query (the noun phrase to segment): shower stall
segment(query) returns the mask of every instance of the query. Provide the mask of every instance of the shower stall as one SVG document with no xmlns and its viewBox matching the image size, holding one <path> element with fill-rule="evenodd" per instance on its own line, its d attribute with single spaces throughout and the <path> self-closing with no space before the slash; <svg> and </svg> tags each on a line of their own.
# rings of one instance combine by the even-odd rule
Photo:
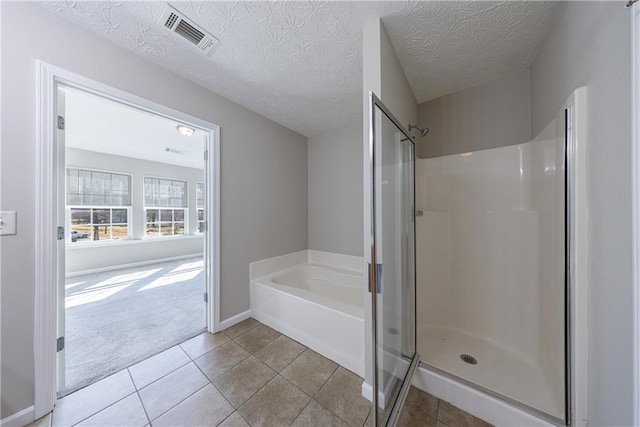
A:
<svg viewBox="0 0 640 427">
<path fill-rule="evenodd" d="M 418 350 L 424 363 L 435 369 L 463 380 L 489 393 L 528 407 L 559 420 L 565 420 L 565 339 L 565 138 L 541 138 L 527 143 L 454 155 L 416 160 L 416 189 L 417 307 Z"/>
<path fill-rule="evenodd" d="M 429 372 L 557 425 L 571 425 L 572 384 L 572 281 L 570 268 L 572 211 L 570 121 L 571 109 L 564 110 L 542 133 L 529 142 L 439 157 L 415 158 L 415 139 L 374 94 L 370 94 L 369 146 L 371 234 L 369 281 L 372 316 L 372 384 L 375 425 L 392 425 L 401 408 L 414 372 Z M 429 136 L 425 130 L 418 141 L 428 145 Z"/>
</svg>

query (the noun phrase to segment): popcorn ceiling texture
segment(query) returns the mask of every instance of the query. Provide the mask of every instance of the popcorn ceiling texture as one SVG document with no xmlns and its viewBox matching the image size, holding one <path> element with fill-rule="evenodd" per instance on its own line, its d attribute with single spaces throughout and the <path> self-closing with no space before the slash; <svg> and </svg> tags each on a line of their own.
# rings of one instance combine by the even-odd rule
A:
<svg viewBox="0 0 640 427">
<path fill-rule="evenodd" d="M 55 1 L 39 5 L 165 68 L 306 136 L 311 136 L 361 119 L 362 97 L 362 26 L 368 19 L 381 17 L 419 103 L 526 69 L 532 63 L 548 27 L 553 6 L 551 2 L 504 1 L 500 2 L 314 2 L 290 1 L 268 2 L 170 2 L 182 13 L 221 40 L 211 58 L 156 23 L 165 2 L 97 2 Z"/>
</svg>

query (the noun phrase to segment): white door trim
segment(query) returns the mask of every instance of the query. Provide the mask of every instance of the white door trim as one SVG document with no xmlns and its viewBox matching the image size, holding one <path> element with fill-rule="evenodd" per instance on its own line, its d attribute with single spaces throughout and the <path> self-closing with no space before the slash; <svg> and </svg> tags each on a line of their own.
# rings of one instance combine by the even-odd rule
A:
<svg viewBox="0 0 640 427">
<path fill-rule="evenodd" d="M 640 425 L 640 7 L 637 3 L 631 6 L 632 64 L 632 165 L 633 180 L 632 184 L 633 192 L 632 198 L 633 203 L 633 320 L 634 335 L 633 352 L 633 425 Z"/>
<path fill-rule="evenodd" d="M 57 266 L 56 213 L 58 196 L 55 184 L 57 180 L 56 153 L 56 102 L 58 85 L 62 84 L 83 90 L 199 128 L 206 133 L 208 159 L 205 167 L 206 195 L 206 216 L 205 253 L 209 259 L 205 273 L 206 287 L 210 302 L 207 306 L 207 328 L 211 333 L 220 329 L 220 134 L 219 126 L 167 107 L 40 61 L 36 61 L 36 106 L 36 133 L 37 137 L 36 146 L 36 249 L 35 258 L 36 268 L 34 354 L 35 389 L 34 394 L 35 420 L 52 411 L 56 401 L 56 330 L 57 284 L 55 278 Z"/>
</svg>

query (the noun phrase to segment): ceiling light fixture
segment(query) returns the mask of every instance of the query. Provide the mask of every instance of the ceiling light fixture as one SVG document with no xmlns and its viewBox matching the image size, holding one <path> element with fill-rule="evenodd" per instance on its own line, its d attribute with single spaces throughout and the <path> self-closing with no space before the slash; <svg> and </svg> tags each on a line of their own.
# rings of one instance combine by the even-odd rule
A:
<svg viewBox="0 0 640 427">
<path fill-rule="evenodd" d="M 193 135 L 195 131 L 194 129 L 184 125 L 177 125 L 177 129 L 180 134 L 186 137 L 189 137 Z"/>
</svg>

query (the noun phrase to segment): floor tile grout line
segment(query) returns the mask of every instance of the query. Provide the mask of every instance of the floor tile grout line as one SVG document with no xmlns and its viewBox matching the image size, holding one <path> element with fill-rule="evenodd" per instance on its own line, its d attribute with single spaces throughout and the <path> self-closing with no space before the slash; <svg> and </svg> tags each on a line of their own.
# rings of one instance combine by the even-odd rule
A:
<svg viewBox="0 0 640 427">
<path fill-rule="evenodd" d="M 352 427 L 350 423 L 349 423 L 337 414 L 322 403 L 314 398 L 311 399 L 335 416 L 342 421 L 347 425 L 351 427 Z M 369 413 L 367 413 L 367 416 L 364 421 L 363 424 L 366 423 Z M 372 409 L 368 410 L 371 411 L 371 410 Z"/>
<path fill-rule="evenodd" d="M 76 426 L 81 423 L 103 411 L 118 403 L 136 393 L 135 389 L 134 392 L 132 392 L 112 403 L 89 415 L 73 424 L 72 426 Z M 53 413 L 55 410 L 55 408 L 53 412 L 52 410 L 51 422 L 53 425 Z"/>
<path fill-rule="evenodd" d="M 292 423 L 291 424 L 291 425 L 295 423 L 295 422 L 302 414 L 306 409 L 314 400 L 312 397 L 302 409 L 299 414 L 297 414 Z"/>
<path fill-rule="evenodd" d="M 264 348 L 268 345 L 274 342 L 278 337 L 276 337 L 263 346 L 259 348 L 259 349 L 252 353 L 240 343 L 235 340 L 237 339 L 232 339 L 234 342 L 246 351 L 253 355 Z M 283 335 L 279 333 L 279 336 L 283 336 Z"/>
<path fill-rule="evenodd" d="M 176 403 L 168 409 L 163 412 L 154 418 L 153 421 L 155 421 L 179 405 L 206 387 L 209 384 L 205 384 L 178 402 Z M 151 425 L 152 421 L 150 421 Z"/>
<path fill-rule="evenodd" d="M 251 425 L 247 419 L 239 412 L 237 410 L 235 411 L 247 424 L 248 425 L 250 426 Z"/>
<path fill-rule="evenodd" d="M 261 391 L 275 378 L 280 374 L 274 370 L 267 365 L 265 364 L 268 368 L 275 372 L 275 375 L 272 377 L 261 387 L 236 408 L 232 403 L 232 406 L 237 409 L 235 410 L 237 411 L 252 398 Z M 264 363 L 263 362 L 256 358 L 260 363 Z M 224 391 L 223 393 L 221 389 L 220 391 L 224 396 Z M 245 359 L 246 360 L 249 358 Z"/>
<path fill-rule="evenodd" d="M 237 413 L 237 410 L 234 409 L 233 411 L 218 423 L 215 425 L 218 426 L 222 424 L 228 419 L 235 413 Z M 233 405 L 232 406 L 233 408 Z"/>
<path fill-rule="evenodd" d="M 203 375 L 207 380 L 214 388 L 217 392 L 218 391 L 225 401 L 227 401 L 234 410 L 235 413 L 237 410 L 234 405 L 230 402 L 224 394 L 204 372 L 196 362 L 192 358 L 192 362 L 196 367 Z M 233 368 L 233 367 L 226 371 L 222 374 L 219 376 L 223 375 Z M 211 350 L 212 351 L 219 347 L 219 346 L 225 344 L 223 343 Z M 243 361 L 245 360 L 247 359 L 243 359 Z M 237 366 L 237 364 L 233 366 Z M 224 422 L 224 419 L 223 421 L 220 422 Z M 205 353 L 206 354 L 209 352 Z"/>
<path fill-rule="evenodd" d="M 309 350 L 309 348 L 300 343 L 298 343 L 304 347 L 304 350 L 300 353 L 292 360 L 277 373 L 279 373 L 283 372 L 283 371 L 298 359 L 305 351 Z"/>
<path fill-rule="evenodd" d="M 151 425 L 151 420 L 149 416 L 146 408 L 139 393 L 139 391 L 135 385 L 131 373 L 127 367 L 127 371 L 131 380 L 134 385 L 135 392 L 137 396 L 142 407 L 148 422 L 148 425 Z"/>
<path fill-rule="evenodd" d="M 337 364 L 337 365 L 333 370 L 331 373 L 316 392 L 315 393 L 313 397 L 315 399 L 319 393 L 322 389 L 327 383 L 334 375 L 340 366 L 340 365 Z"/>
<path fill-rule="evenodd" d="M 218 344 L 213 347 L 204 353 L 194 358 L 184 350 L 180 344 L 181 349 L 187 354 L 187 355 L 191 360 L 191 361 L 195 363 L 196 359 L 198 359 L 206 355 L 233 340 L 227 337 L 228 340 Z M 215 335 L 219 333 L 213 334 L 207 331 L 206 331 L 198 335 L 192 338 L 192 339 L 197 337 L 201 335 L 208 334 Z"/>
<path fill-rule="evenodd" d="M 335 374 L 338 370 L 342 366 L 336 363 L 336 367 L 331 374 L 323 384 L 318 390 L 314 396 L 313 399 L 330 412 L 351 427 L 351 424 L 349 423 L 329 408 L 316 399 L 316 398 L 322 389 Z M 369 411 L 363 422 L 363 427 L 366 422 L 373 408 L 369 408 Z M 346 370 L 351 373 L 352 372 L 343 367 Z M 358 378 L 362 378 L 359 375 Z M 351 374 L 358 375 L 353 373 Z"/>
<path fill-rule="evenodd" d="M 310 402 L 314 400 L 309 394 L 300 389 L 279 373 L 274 370 L 277 374 L 265 383 L 263 386 L 247 399 L 236 410 L 242 417 L 242 415 L 238 410 L 248 402 L 261 391 L 269 384 L 278 377 L 282 378 L 311 399 L 309 401 L 305 406 L 296 416 L 293 420 L 295 421 Z M 251 425 L 246 419 L 247 423 Z"/>
<path fill-rule="evenodd" d="M 190 360 L 190 361 L 173 369 L 169 372 L 154 380 L 150 383 L 145 385 L 140 388 L 134 383 L 134 387 L 136 391 L 140 391 L 146 388 L 171 374 L 184 367 L 194 362 Z M 133 378 L 131 373 L 132 380 L 133 382 Z M 129 370 L 129 368 L 126 369 Z"/>
<path fill-rule="evenodd" d="M 338 368 L 337 366 L 323 384 L 313 396 L 308 393 L 300 388 L 290 380 L 283 375 L 282 376 L 279 372 L 278 375 L 288 382 L 298 390 L 310 397 L 310 400 L 300 413 L 296 416 L 296 420 L 308 405 L 313 401 L 314 401 L 320 405 L 328 411 L 346 424 L 351 425 L 343 419 L 338 415 L 324 405 L 315 398 L 319 392 L 333 375 Z M 366 417 L 364 421 L 366 423 Z M 272 380 L 268 381 L 271 382 Z"/>
<path fill-rule="evenodd" d="M 282 377 L 282 378 L 293 386 L 298 390 L 302 392 L 306 395 L 310 397 L 312 401 L 314 398 L 314 396 L 310 395 L 310 394 L 303 390 L 295 384 L 290 380 L 283 375 L 282 376 L 279 372 L 278 375 L 278 376 Z"/>
<path fill-rule="evenodd" d="M 193 362 L 200 370 L 211 383 L 215 386 L 214 381 L 226 374 L 234 368 L 248 359 L 253 355 L 245 350 L 244 348 L 240 347 L 241 349 L 249 354 L 249 356 L 248 356 L 232 366 L 228 369 L 211 380 L 200 368 L 198 364 L 194 361 Z M 227 343 L 223 343 L 219 347 L 226 344 Z M 214 348 L 212 351 L 215 350 Z"/>
<path fill-rule="evenodd" d="M 239 336 L 244 334 L 257 326 L 263 324 L 252 317 L 248 317 L 250 318 L 244 320 L 252 319 L 257 323 L 251 326 L 245 331 L 240 334 L 241 335 L 236 336 L 236 338 Z M 218 332 L 224 333 L 228 338 L 233 340 L 234 338 L 228 335 L 225 331 L 243 322 L 244 321 L 241 321 L 223 330 Z"/>
<path fill-rule="evenodd" d="M 310 404 L 315 400 L 311 397 L 307 403 L 298 413 L 290 424 L 291 425 L 295 422 L 309 405 Z"/>
</svg>

